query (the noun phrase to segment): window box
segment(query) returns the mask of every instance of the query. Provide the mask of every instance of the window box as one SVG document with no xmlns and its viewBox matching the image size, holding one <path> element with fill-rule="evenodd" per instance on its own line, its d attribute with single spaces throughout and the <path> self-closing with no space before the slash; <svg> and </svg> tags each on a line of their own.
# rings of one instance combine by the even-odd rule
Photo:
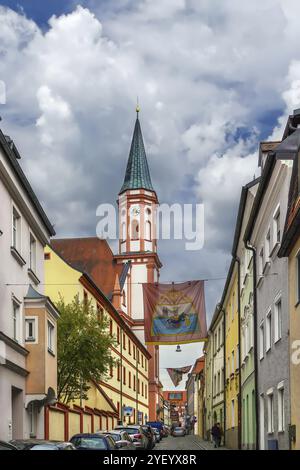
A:
<svg viewBox="0 0 300 470">
<path fill-rule="evenodd" d="M 22 268 L 26 263 L 26 261 L 24 259 L 15 247 L 11 246 L 10 250 L 12 255 Z"/>
<path fill-rule="evenodd" d="M 34 283 L 36 285 L 40 284 L 40 281 L 36 275 L 32 270 L 33 269 L 28 268 L 28 275 L 30 278 Z"/>
</svg>

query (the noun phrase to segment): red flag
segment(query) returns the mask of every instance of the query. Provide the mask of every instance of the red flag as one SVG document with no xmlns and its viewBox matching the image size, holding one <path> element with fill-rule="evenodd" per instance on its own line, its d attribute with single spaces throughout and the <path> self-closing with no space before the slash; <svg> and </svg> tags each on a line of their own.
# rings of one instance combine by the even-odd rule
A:
<svg viewBox="0 0 300 470">
<path fill-rule="evenodd" d="M 206 340 L 207 334 L 204 288 L 204 281 L 190 281 L 185 283 L 175 284 L 167 284 L 149 283 L 143 284 L 145 331 L 145 340 L 146 344 L 173 344 L 188 343 Z"/>
</svg>

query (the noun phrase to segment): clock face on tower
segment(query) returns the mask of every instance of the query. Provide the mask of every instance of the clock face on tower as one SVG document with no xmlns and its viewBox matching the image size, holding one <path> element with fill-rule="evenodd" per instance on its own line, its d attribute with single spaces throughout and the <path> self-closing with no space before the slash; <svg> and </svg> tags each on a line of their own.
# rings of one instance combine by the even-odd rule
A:
<svg viewBox="0 0 300 470">
<path fill-rule="evenodd" d="M 138 216 L 140 213 L 140 207 L 138 206 L 133 206 L 131 209 L 131 215 L 134 216 Z"/>
</svg>

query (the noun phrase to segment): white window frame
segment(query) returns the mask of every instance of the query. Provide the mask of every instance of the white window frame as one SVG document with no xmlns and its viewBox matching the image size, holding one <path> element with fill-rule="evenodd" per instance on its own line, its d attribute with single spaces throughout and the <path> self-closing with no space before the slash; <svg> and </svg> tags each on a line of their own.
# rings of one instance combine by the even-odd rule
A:
<svg viewBox="0 0 300 470">
<path fill-rule="evenodd" d="M 22 323 L 21 302 L 14 296 L 12 296 L 12 337 L 16 342 L 21 343 L 22 343 L 22 329 L 21 327 Z"/>
<path fill-rule="evenodd" d="M 269 261 L 271 252 L 271 231 L 270 227 L 269 227 L 266 234 L 265 245 L 265 263 Z"/>
<path fill-rule="evenodd" d="M 267 392 L 267 425 L 268 433 L 270 434 L 274 433 L 274 394 L 273 389 L 272 389 Z"/>
<path fill-rule="evenodd" d="M 22 219 L 20 211 L 18 210 L 14 204 L 13 203 L 12 210 L 12 236 L 11 245 L 14 249 L 20 253 L 21 253 L 22 245 Z"/>
<path fill-rule="evenodd" d="M 285 403 L 284 398 L 284 382 L 280 382 L 277 387 L 278 401 L 278 432 L 284 432 L 285 430 L 285 411 L 284 407 Z"/>
<path fill-rule="evenodd" d="M 264 357 L 265 349 L 265 328 L 264 321 L 262 321 L 259 328 L 259 357 L 261 361 Z"/>
<path fill-rule="evenodd" d="M 266 324 L 265 333 L 266 337 L 265 344 L 265 348 L 266 352 L 270 351 L 272 346 L 272 313 L 271 309 L 269 309 L 266 316 Z"/>
<path fill-rule="evenodd" d="M 278 244 L 280 244 L 281 238 L 281 223 L 280 219 L 281 213 L 280 208 L 280 204 L 278 204 L 273 214 L 273 248 Z M 279 240 L 278 239 L 278 232 L 280 233 Z"/>
<path fill-rule="evenodd" d="M 29 267 L 33 273 L 36 273 L 37 253 L 37 240 L 36 238 L 30 230 L 29 232 Z M 33 248 L 34 251 L 32 251 L 32 246 Z"/>
<path fill-rule="evenodd" d="M 275 343 L 279 341 L 282 337 L 282 299 L 281 294 L 275 299 L 274 306 L 274 341 Z M 279 313 L 278 304 L 280 304 L 281 305 L 280 314 Z"/>
<path fill-rule="evenodd" d="M 49 353 L 55 354 L 55 327 L 54 323 L 47 319 L 47 348 Z M 51 331 L 51 334 L 48 333 Z M 49 328 L 50 327 L 52 328 Z"/>
<path fill-rule="evenodd" d="M 38 342 L 38 317 L 36 316 L 26 316 L 25 319 L 25 342 L 27 342 L 31 344 L 37 344 Z M 29 337 L 28 330 L 29 327 L 28 326 L 29 323 L 33 323 L 33 336 L 31 337 Z"/>
</svg>

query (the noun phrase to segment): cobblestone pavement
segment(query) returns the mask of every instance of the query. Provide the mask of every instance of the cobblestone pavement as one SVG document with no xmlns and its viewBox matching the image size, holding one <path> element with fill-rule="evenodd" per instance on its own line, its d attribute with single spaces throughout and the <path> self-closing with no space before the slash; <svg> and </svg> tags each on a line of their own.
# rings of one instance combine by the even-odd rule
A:
<svg viewBox="0 0 300 470">
<path fill-rule="evenodd" d="M 225 448 L 221 447 L 218 449 L 214 449 L 213 444 L 207 441 L 202 440 L 198 436 L 194 435 L 188 435 L 183 437 L 174 437 L 170 436 L 166 438 L 162 439 L 160 443 L 156 444 L 155 449 L 156 450 L 225 450 Z"/>
</svg>

